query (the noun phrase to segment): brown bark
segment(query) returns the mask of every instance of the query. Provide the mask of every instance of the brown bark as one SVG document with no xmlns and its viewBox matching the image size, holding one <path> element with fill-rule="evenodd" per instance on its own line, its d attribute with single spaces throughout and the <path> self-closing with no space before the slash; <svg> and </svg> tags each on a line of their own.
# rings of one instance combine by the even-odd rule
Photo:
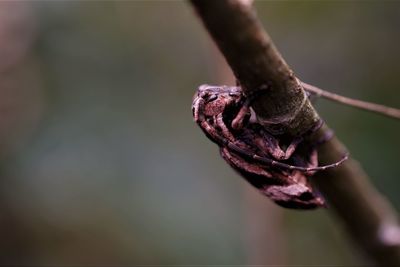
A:
<svg viewBox="0 0 400 267">
<path fill-rule="evenodd" d="M 244 1 L 234 0 L 190 0 L 199 16 L 226 59 L 243 88 L 244 92 L 248 94 L 261 89 L 269 89 L 268 93 L 260 96 L 254 103 L 253 108 L 267 128 L 274 124 L 274 129 L 280 128 L 287 134 L 294 136 L 305 132 L 320 118 L 304 94 L 300 83 L 277 50 L 268 34 L 265 32 L 252 7 Z M 344 163 L 340 167 L 317 173 L 314 180 L 315 184 L 327 200 L 331 209 L 342 221 L 349 233 L 361 250 L 374 262 L 383 266 L 400 266 L 400 231 L 396 213 L 387 201 L 370 183 L 367 176 L 356 161 L 351 159 Z M 324 164 L 334 162 L 341 158 L 346 149 L 336 137 L 319 148 L 320 161 Z M 315 137 L 321 136 L 329 129 L 325 125 Z"/>
</svg>

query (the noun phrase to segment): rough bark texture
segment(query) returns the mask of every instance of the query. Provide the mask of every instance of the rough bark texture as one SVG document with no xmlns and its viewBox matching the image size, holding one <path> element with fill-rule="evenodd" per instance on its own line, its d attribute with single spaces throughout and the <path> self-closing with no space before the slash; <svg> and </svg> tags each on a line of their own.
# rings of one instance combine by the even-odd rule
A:
<svg viewBox="0 0 400 267">
<path fill-rule="evenodd" d="M 261 89 L 268 89 L 269 91 L 257 98 L 253 106 L 258 117 L 262 119 L 268 128 L 273 123 L 286 133 L 294 136 L 302 133 L 309 129 L 319 118 L 317 113 L 306 98 L 298 80 L 281 56 L 258 20 L 251 6 L 242 1 L 236 0 L 190 0 L 200 18 L 225 57 L 247 95 Z M 397 219 L 397 214 L 383 196 L 377 192 L 369 182 L 367 176 L 356 161 L 349 160 L 337 168 L 321 172 L 315 176 L 314 183 L 326 198 L 329 206 L 342 221 L 351 237 L 368 258 L 377 264 L 384 266 L 400 266 L 400 230 Z M 329 163 L 334 162 L 341 158 L 346 149 L 336 137 L 319 148 L 320 163 Z M 325 125 L 316 136 L 322 135 L 329 129 Z"/>
</svg>

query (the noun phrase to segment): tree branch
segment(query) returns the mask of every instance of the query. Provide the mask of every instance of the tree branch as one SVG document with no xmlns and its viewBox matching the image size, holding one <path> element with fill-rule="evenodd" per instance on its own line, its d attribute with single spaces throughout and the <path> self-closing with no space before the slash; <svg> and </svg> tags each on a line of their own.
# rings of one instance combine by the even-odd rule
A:
<svg viewBox="0 0 400 267">
<path fill-rule="evenodd" d="M 315 86 L 302 82 L 301 83 L 303 89 L 320 97 L 323 97 L 327 99 L 331 100 L 347 105 L 361 109 L 373 112 L 387 117 L 396 119 L 400 119 L 400 110 L 395 108 L 373 103 L 350 98 L 346 97 L 326 91 L 319 88 Z"/>
<path fill-rule="evenodd" d="M 225 57 L 246 94 L 262 89 L 269 89 L 269 92 L 256 99 L 253 107 L 264 126 L 271 130 L 279 129 L 287 134 L 295 136 L 305 132 L 320 118 L 306 97 L 299 80 L 295 76 L 279 53 L 257 18 L 254 10 L 246 1 L 232 0 L 191 0 L 192 4 L 212 37 Z M 359 246 L 375 263 L 386 266 L 391 265 L 400 266 L 400 229 L 398 225 L 396 213 L 383 196 L 378 193 L 368 181 L 367 176 L 356 161 L 349 160 L 340 167 L 317 173 L 314 179 L 315 184 L 328 201 L 330 207 L 343 222 L 349 233 Z M 346 148 L 335 138 L 334 138 L 319 148 L 319 156 L 322 163 L 334 162 L 341 158 Z M 315 137 L 321 136 L 327 131 L 329 127 L 323 126 Z"/>
<path fill-rule="evenodd" d="M 192 2 L 214 40 L 224 55 L 246 94 L 250 94 L 253 90 L 270 89 L 269 94 L 264 94 L 256 100 L 253 106 L 262 123 L 265 122 L 265 127 L 270 127 L 271 123 L 281 126 L 280 131 L 294 135 L 298 135 L 307 131 L 318 121 L 318 116 L 304 94 L 299 82 L 276 48 L 258 20 L 251 6 L 240 1 L 211 1 L 193 0 Z M 284 106 L 278 103 L 285 103 Z M 270 130 L 274 132 L 275 128 Z"/>
</svg>

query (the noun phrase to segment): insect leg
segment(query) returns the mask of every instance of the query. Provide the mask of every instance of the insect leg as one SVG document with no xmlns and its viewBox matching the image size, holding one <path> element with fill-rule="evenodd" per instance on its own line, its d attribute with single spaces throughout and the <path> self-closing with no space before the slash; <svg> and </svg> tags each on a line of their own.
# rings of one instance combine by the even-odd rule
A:
<svg viewBox="0 0 400 267">
<path fill-rule="evenodd" d="M 286 155 L 286 154 L 281 148 L 279 145 L 278 139 L 277 139 L 272 135 L 265 131 L 266 130 L 260 129 L 261 136 L 254 139 L 254 143 L 263 151 L 267 151 L 269 155 L 278 160 L 288 159 L 294 151 L 294 148 L 292 152 L 289 151 L 290 154 Z"/>
<path fill-rule="evenodd" d="M 202 97 L 200 97 L 196 99 L 196 100 L 192 105 L 192 111 L 195 122 L 198 124 L 203 120 L 205 119 L 203 112 L 205 101 Z"/>
<path fill-rule="evenodd" d="M 293 154 L 299 143 L 301 143 L 304 139 L 304 137 L 306 137 L 316 132 L 321 128 L 324 123 L 324 121 L 320 119 L 315 125 L 315 126 L 311 128 L 311 129 L 301 136 L 295 138 L 290 144 L 287 148 L 284 155 L 281 159 L 289 159 Z"/>
<path fill-rule="evenodd" d="M 234 140 L 234 137 L 228 128 L 223 120 L 223 118 L 222 114 L 219 114 L 214 117 L 214 120 L 216 124 L 220 129 L 222 132 L 223 136 L 224 136 L 231 140 Z"/>
<path fill-rule="evenodd" d="M 231 127 L 234 129 L 238 130 L 243 128 L 244 124 L 244 121 L 247 116 L 250 116 L 250 100 L 247 98 L 242 105 L 238 113 L 234 119 L 232 121 Z"/>
<path fill-rule="evenodd" d="M 221 146 L 223 146 L 226 142 L 230 141 L 229 140 L 222 137 L 215 127 L 214 127 L 208 122 L 206 117 L 204 114 L 204 110 L 205 100 L 201 97 L 200 97 L 193 103 L 192 110 L 195 122 L 197 123 L 209 139 Z"/>
<path fill-rule="evenodd" d="M 244 99 L 244 95 L 241 100 L 244 101 L 241 108 L 236 116 L 233 120 L 231 125 L 233 129 L 240 129 L 243 127 L 244 123 L 243 123 L 245 118 L 250 115 L 250 107 L 254 100 L 260 95 L 266 92 L 268 90 L 264 89 L 260 89 L 255 92 L 252 93 L 245 98 Z"/>
</svg>

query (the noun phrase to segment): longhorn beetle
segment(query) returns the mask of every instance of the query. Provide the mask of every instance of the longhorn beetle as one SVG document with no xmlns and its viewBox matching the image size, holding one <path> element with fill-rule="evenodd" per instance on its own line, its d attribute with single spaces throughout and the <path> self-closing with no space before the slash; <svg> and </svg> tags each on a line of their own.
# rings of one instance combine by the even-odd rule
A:
<svg viewBox="0 0 400 267">
<path fill-rule="evenodd" d="M 257 122 L 257 118 L 250 105 L 254 97 L 245 97 L 240 86 L 219 86 L 201 85 L 193 98 L 192 110 L 195 122 L 199 125 L 208 138 L 219 146 L 221 155 L 230 166 L 237 171 L 251 184 L 276 203 L 284 207 L 299 209 L 310 209 L 325 206 L 325 200 L 312 186 L 309 179 L 316 171 L 337 167 L 349 157 L 346 152 L 338 162 L 323 166 L 318 166 L 318 159 L 317 146 L 328 140 L 334 135 L 329 131 L 322 139 L 312 143 L 307 137 L 319 129 L 324 122 L 320 121 L 304 135 L 291 140 L 283 136 L 269 133 Z M 331 99 L 338 96 L 307 84 L 301 83 L 310 95 L 316 94 Z M 372 106 L 368 110 L 382 113 L 383 106 L 346 98 L 344 100 L 359 102 L 357 107 L 362 108 L 366 105 Z M 379 110 L 375 110 L 377 105 Z"/>
</svg>

